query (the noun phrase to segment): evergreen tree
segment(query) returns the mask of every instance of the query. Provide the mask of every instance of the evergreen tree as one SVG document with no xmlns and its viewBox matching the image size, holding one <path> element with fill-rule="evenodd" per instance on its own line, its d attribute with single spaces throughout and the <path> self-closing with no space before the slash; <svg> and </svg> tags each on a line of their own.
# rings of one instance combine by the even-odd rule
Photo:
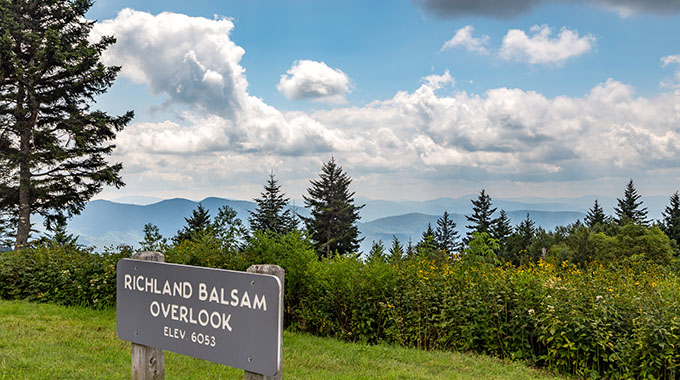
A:
<svg viewBox="0 0 680 380">
<path fill-rule="evenodd" d="M 492 208 L 492 199 L 486 194 L 484 189 L 482 189 L 477 200 L 472 200 L 473 208 L 473 214 L 469 216 L 466 216 L 467 221 L 471 222 L 471 224 L 466 226 L 469 230 L 465 239 L 465 243 L 468 244 L 471 238 L 473 232 L 484 233 L 482 232 L 490 234 L 492 226 L 495 224 L 495 220 L 491 217 L 496 210 L 496 208 Z"/>
<path fill-rule="evenodd" d="M 365 261 L 369 262 L 386 262 L 385 251 L 384 245 L 381 239 L 377 242 L 374 241 Z"/>
<path fill-rule="evenodd" d="M 133 112 L 128 112 L 121 116 L 109 116 L 104 112 L 90 110 L 96 96 L 105 92 L 113 83 L 120 67 L 106 67 L 99 60 L 107 47 L 115 42 L 114 37 L 104 37 L 96 42 L 89 42 L 90 32 L 95 21 L 86 20 L 86 13 L 93 2 L 86 0 L 67 0 L 38 1 L 0 1 L 0 136 L 0 165 L 6 173 L 0 176 L 0 209 L 10 210 L 16 222 L 15 246 L 20 247 L 26 246 L 31 228 L 31 215 L 40 214 L 49 230 L 57 222 L 63 222 L 69 217 L 82 211 L 87 201 L 100 191 L 104 185 L 119 187 L 124 185 L 120 176 L 122 163 L 109 164 L 106 158 L 113 150 L 116 133 L 122 130 L 133 117 Z"/>
<path fill-rule="evenodd" d="M 419 244 L 427 240 L 429 240 L 434 241 L 435 237 L 435 232 L 433 228 L 432 227 L 431 223 L 428 223 L 426 230 L 422 232 L 421 237 Z"/>
<path fill-rule="evenodd" d="M 280 186 L 277 182 L 272 171 L 269 179 L 266 184 L 260 198 L 254 199 L 257 205 L 255 211 L 250 211 L 250 219 L 249 217 L 250 228 L 252 232 L 259 231 L 270 231 L 279 234 L 285 234 L 297 229 L 297 220 L 291 209 L 288 208 L 289 198 L 285 198 L 285 194 L 281 193 Z"/>
<path fill-rule="evenodd" d="M 435 232 L 430 223 L 428 223 L 427 229 L 423 232 L 421 236 L 421 240 L 416 244 L 415 251 L 419 257 L 425 257 L 429 258 L 431 256 L 438 250 L 437 245 L 435 241 Z"/>
<path fill-rule="evenodd" d="M 603 225 L 606 223 L 607 217 L 604 212 L 603 208 L 599 204 L 597 198 L 594 202 L 593 206 L 588 212 L 585 218 L 585 224 L 588 228 L 592 228 L 599 224 L 599 225 Z"/>
<path fill-rule="evenodd" d="M 392 244 L 390 248 L 389 249 L 389 254 L 388 261 L 393 264 L 398 262 L 402 260 L 404 255 L 404 249 L 402 245 L 397 238 L 397 237 L 393 235 Z"/>
<path fill-rule="evenodd" d="M 513 231 L 512 225 L 510 220 L 505 210 L 501 210 L 498 218 L 496 218 L 492 226 L 491 232 L 490 236 L 499 241 L 499 244 L 502 246 L 506 241 Z"/>
<path fill-rule="evenodd" d="M 411 237 L 409 235 L 409 239 L 407 244 L 406 251 L 405 253 L 407 258 L 411 258 L 415 253 L 415 248 L 412 241 Z"/>
<path fill-rule="evenodd" d="M 213 232 L 213 227 L 209 213 L 209 211 L 203 207 L 201 203 L 199 203 L 196 209 L 192 211 L 192 216 L 184 218 L 187 225 L 178 230 L 176 236 L 172 238 L 174 244 L 178 244 L 185 240 L 193 240 L 197 239 L 202 235 L 208 233 Z"/>
<path fill-rule="evenodd" d="M 223 248 L 228 249 L 237 249 L 241 248 L 243 242 L 247 237 L 247 231 L 241 219 L 237 217 L 237 212 L 232 208 L 227 205 L 224 205 L 218 209 L 218 213 L 213 222 L 211 229 L 214 233 L 216 238 L 221 241 Z"/>
<path fill-rule="evenodd" d="M 670 203 L 662 213 L 662 229 L 671 240 L 676 242 L 676 247 L 680 247 L 680 194 L 676 191 L 670 198 Z"/>
<path fill-rule="evenodd" d="M 443 217 L 438 218 L 437 223 L 437 228 L 434 232 L 434 238 L 436 247 L 450 255 L 455 252 L 460 250 L 460 245 L 458 239 L 460 234 L 456 230 L 456 224 L 449 216 L 448 212 L 444 211 Z"/>
<path fill-rule="evenodd" d="M 531 219 L 528 212 L 525 219 L 516 227 L 516 233 L 518 236 L 521 249 L 527 250 L 533 241 L 535 236 L 536 229 L 535 224 Z"/>
<path fill-rule="evenodd" d="M 620 226 L 632 222 L 639 223 L 643 225 L 648 225 L 647 214 L 647 208 L 641 208 L 643 201 L 639 200 L 641 197 L 637 192 L 633 184 L 633 180 L 630 179 L 624 192 L 624 197 L 621 199 L 617 198 L 618 205 L 615 209 L 616 221 Z"/>
<path fill-rule="evenodd" d="M 164 251 L 167 247 L 167 240 L 161 234 L 159 228 L 155 225 L 151 223 L 146 223 L 143 229 L 144 235 L 144 240 L 139 243 L 141 247 L 141 251 L 151 251 L 160 252 Z"/>
<path fill-rule="evenodd" d="M 360 219 L 359 212 L 364 205 L 354 206 L 354 192 L 350 192 L 349 187 L 352 180 L 336 163 L 333 157 L 323 165 L 319 180 L 310 181 L 312 186 L 307 189 L 309 196 L 303 196 L 305 204 L 311 211 L 311 216 L 304 219 L 310 238 L 319 254 L 329 258 L 334 254 L 342 255 L 358 251 L 360 241 L 364 239 L 359 237 L 359 232 L 356 222 Z"/>
<path fill-rule="evenodd" d="M 52 227 L 52 233 L 49 237 L 49 243 L 61 246 L 70 246 L 75 247 L 79 245 L 77 241 L 79 237 L 74 235 L 67 232 L 67 222 L 59 220 Z"/>
</svg>

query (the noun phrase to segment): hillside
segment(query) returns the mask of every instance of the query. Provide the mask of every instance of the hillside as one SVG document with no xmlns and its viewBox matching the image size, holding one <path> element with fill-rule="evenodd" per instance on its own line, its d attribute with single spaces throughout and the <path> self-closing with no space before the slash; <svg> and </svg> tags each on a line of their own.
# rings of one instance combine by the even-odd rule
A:
<svg viewBox="0 0 680 380">
<path fill-rule="evenodd" d="M 143 239 L 143 228 L 146 223 L 152 223 L 159 227 L 161 234 L 166 237 L 171 237 L 184 225 L 185 219 L 197 206 L 198 202 L 181 198 L 174 198 L 146 205 L 125 204 L 104 200 L 96 200 L 89 202 L 81 214 L 71 219 L 68 227 L 70 232 L 80 236 L 80 243 L 100 247 L 123 244 L 137 245 Z M 395 235 L 405 246 L 410 239 L 416 244 L 429 222 L 435 228 L 437 219 L 444 210 L 448 210 L 462 237 L 466 232 L 465 226 L 467 222 L 464 215 L 469 212 L 470 202 L 462 198 L 458 199 L 443 198 L 430 201 L 416 202 L 365 201 L 366 206 L 362 212 L 362 220 L 358 225 L 362 238 L 361 250 L 365 252 L 369 250 L 373 241 L 382 240 L 387 247 Z M 576 211 L 548 211 L 544 210 L 563 205 L 562 203 L 541 203 L 505 202 L 501 200 L 497 204 L 517 207 L 517 209 L 507 208 L 509 217 L 513 225 L 520 223 L 528 213 L 537 226 L 550 230 L 559 225 L 566 225 L 584 217 L 584 213 Z M 214 216 L 220 207 L 227 205 L 235 210 L 240 218 L 247 225 L 250 211 L 255 209 L 256 204 L 251 201 L 230 200 L 216 197 L 212 197 L 199 201 Z M 304 216 L 308 216 L 308 210 L 298 207 L 297 212 Z M 415 210 L 410 212 L 399 213 L 406 210 Z"/>
</svg>

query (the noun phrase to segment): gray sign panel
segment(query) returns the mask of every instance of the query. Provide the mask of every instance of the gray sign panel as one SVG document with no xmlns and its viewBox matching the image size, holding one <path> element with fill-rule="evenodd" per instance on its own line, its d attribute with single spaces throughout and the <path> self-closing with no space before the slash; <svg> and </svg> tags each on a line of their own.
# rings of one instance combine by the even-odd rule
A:
<svg viewBox="0 0 680 380">
<path fill-rule="evenodd" d="M 270 376 L 279 371 L 281 360 L 279 349 L 282 325 L 282 307 L 279 296 L 282 290 L 280 280 L 276 276 L 128 259 L 121 259 L 117 265 L 117 332 L 121 339 L 139 344 L 155 347 L 195 357 Z"/>
</svg>

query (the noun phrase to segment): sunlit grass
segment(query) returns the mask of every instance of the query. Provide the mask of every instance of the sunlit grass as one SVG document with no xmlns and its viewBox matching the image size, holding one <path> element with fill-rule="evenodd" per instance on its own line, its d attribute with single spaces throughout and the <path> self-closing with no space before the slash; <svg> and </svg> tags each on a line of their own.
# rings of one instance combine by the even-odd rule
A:
<svg viewBox="0 0 680 380">
<path fill-rule="evenodd" d="M 99 310 L 15 301 L 0 301 L 0 379 L 130 379 L 130 343 L 120 340 L 115 332 L 115 309 Z M 446 352 L 433 352 L 382 345 L 353 344 L 301 334 L 286 332 L 284 336 L 284 379 L 523 379 L 559 379 L 517 363 L 508 363 L 489 357 Z M 243 371 L 217 364 L 177 354 L 166 352 L 166 379 L 243 379 Z"/>
</svg>

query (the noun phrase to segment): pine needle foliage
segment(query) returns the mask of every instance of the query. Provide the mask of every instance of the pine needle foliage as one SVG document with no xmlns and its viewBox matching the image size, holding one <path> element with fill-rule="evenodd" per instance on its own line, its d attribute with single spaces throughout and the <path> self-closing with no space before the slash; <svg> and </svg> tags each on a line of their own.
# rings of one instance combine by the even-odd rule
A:
<svg viewBox="0 0 680 380">
<path fill-rule="evenodd" d="M 333 157 L 328 162 L 323 164 L 319 179 L 310 181 L 311 187 L 307 189 L 308 195 L 303 195 L 305 206 L 311 210 L 311 216 L 303 219 L 305 223 L 310 237 L 317 252 L 321 256 L 330 258 L 335 255 L 344 255 L 358 252 L 359 244 L 364 238 L 359 238 L 359 231 L 356 223 L 360 218 L 359 212 L 365 205 L 357 206 L 353 203 L 355 193 L 348 190 L 352 180 L 335 161 Z"/>
<path fill-rule="evenodd" d="M 94 21 L 86 20 L 85 15 L 93 3 L 87 0 L 5 1 L 0 2 L 0 167 L 4 173 L 0 178 L 0 208 L 10 211 L 16 226 L 16 247 L 23 247 L 27 243 L 31 227 L 31 215 L 38 214 L 45 218 L 46 228 L 51 229 L 58 222 L 63 223 L 65 219 L 82 211 L 86 203 L 106 185 L 120 187 L 124 185 L 120 176 L 123 164 L 107 162 L 106 157 L 113 152 L 115 135 L 129 123 L 133 116 L 131 111 L 119 116 L 110 116 L 104 112 L 90 110 L 96 96 L 105 92 L 113 83 L 120 67 L 107 67 L 100 62 L 101 54 L 116 40 L 108 35 L 93 43 L 88 40 Z"/>
</svg>

